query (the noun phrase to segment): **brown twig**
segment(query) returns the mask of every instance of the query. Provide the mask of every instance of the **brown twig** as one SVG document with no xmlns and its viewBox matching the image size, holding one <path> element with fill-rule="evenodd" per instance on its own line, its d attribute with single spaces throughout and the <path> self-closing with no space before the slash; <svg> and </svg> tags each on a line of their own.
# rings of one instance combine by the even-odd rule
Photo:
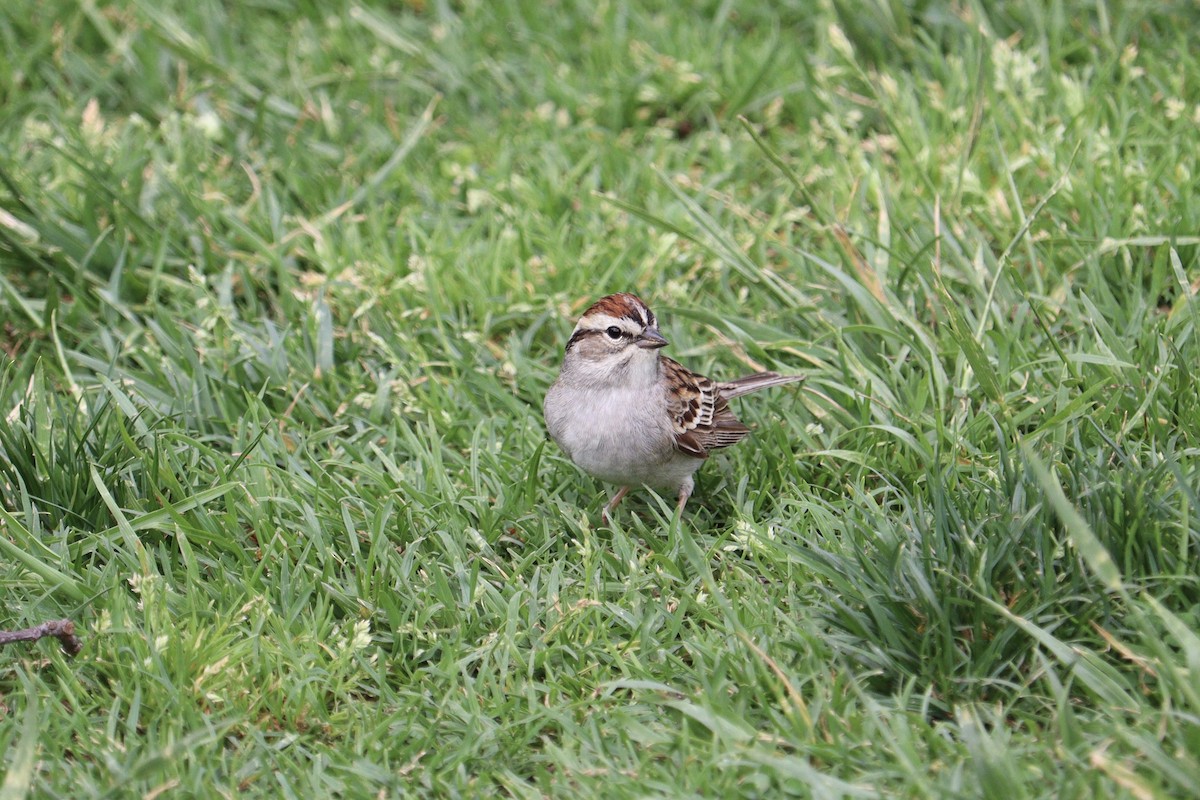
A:
<svg viewBox="0 0 1200 800">
<path fill-rule="evenodd" d="M 58 638 L 65 653 L 70 656 L 78 654 L 82 649 L 82 641 L 76 636 L 74 623 L 68 619 L 61 619 L 48 621 L 29 628 L 13 631 L 6 631 L 0 630 L 0 645 L 24 641 L 35 641 L 43 637 L 52 636 Z"/>
</svg>

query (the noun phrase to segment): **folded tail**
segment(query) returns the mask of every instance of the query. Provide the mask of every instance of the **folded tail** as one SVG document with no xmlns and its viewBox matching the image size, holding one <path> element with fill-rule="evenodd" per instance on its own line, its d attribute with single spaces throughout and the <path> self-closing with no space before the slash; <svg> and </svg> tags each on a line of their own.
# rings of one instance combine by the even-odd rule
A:
<svg viewBox="0 0 1200 800">
<path fill-rule="evenodd" d="M 761 372 L 736 379 L 732 381 L 720 383 L 720 394 L 726 398 L 732 398 L 763 389 L 804 380 L 806 376 L 800 375 L 783 375 L 773 372 Z"/>
</svg>

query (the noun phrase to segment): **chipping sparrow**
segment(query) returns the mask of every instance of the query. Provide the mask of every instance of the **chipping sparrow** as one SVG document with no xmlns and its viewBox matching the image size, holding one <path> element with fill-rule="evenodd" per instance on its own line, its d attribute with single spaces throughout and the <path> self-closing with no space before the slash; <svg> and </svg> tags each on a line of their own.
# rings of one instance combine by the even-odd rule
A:
<svg viewBox="0 0 1200 800">
<path fill-rule="evenodd" d="M 654 313 L 634 294 L 620 293 L 601 298 L 584 312 L 567 343 L 560 373 L 544 400 L 544 416 L 551 437 L 575 464 L 593 477 L 620 485 L 601 513 L 605 522 L 631 487 L 642 485 L 676 492 L 680 512 L 694 488 L 693 474 L 713 450 L 734 444 L 750 433 L 728 407 L 727 399 L 769 387 L 803 380 L 803 376 L 762 372 L 727 382 L 715 382 L 693 372 L 658 351 L 669 343 L 660 333 Z"/>
</svg>

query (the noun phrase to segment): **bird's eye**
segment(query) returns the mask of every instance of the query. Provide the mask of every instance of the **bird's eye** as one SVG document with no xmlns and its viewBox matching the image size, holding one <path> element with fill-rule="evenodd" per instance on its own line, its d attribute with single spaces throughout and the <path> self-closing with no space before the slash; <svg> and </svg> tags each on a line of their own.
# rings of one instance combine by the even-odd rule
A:
<svg viewBox="0 0 1200 800">
<path fill-rule="evenodd" d="M 607 336 L 614 340 L 620 339 L 622 335 L 621 329 L 616 326 L 609 326 L 606 331 Z"/>
</svg>

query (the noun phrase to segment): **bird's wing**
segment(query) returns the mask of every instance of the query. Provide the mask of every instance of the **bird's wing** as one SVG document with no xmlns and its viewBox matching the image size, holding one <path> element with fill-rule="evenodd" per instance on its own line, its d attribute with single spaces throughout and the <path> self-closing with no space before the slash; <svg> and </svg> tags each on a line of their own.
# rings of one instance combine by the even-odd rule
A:
<svg viewBox="0 0 1200 800">
<path fill-rule="evenodd" d="M 689 370 L 670 358 L 661 357 L 668 385 L 675 387 L 668 395 L 668 409 L 674 429 L 676 448 L 697 458 L 706 458 L 710 450 L 734 444 L 747 436 L 749 431 L 730 410 L 718 384 Z"/>
</svg>

